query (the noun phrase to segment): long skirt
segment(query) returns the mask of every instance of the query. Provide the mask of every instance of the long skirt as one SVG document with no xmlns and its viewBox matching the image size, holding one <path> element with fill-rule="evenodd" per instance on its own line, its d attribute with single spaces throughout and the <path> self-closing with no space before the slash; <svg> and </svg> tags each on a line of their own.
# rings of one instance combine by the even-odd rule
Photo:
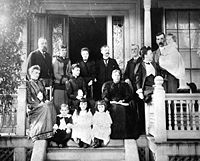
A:
<svg viewBox="0 0 200 161">
<path fill-rule="evenodd" d="M 129 106 L 124 106 L 117 104 L 111 104 L 110 114 L 112 119 L 113 123 L 111 126 L 111 139 L 136 139 L 139 137 L 140 133 L 141 124 L 139 120 L 139 113 L 138 108 L 139 108 L 137 103 L 133 101 L 129 101 Z"/>
<path fill-rule="evenodd" d="M 111 104 L 110 113 L 111 117 L 113 122 L 111 126 L 111 138 L 114 139 L 125 139 L 127 134 L 126 125 L 126 106 L 124 106 L 117 104 Z"/>
<path fill-rule="evenodd" d="M 65 90 L 59 89 L 55 89 L 53 93 L 53 101 L 55 106 L 56 112 L 58 115 L 60 112 L 60 108 L 61 104 L 65 103 L 66 105 L 68 102 L 67 95 Z"/>
<path fill-rule="evenodd" d="M 53 126 L 56 122 L 56 112 L 52 102 L 49 102 L 45 103 L 41 106 L 36 107 L 32 110 L 29 113 L 30 132 L 30 137 L 31 137 L 33 142 L 36 140 L 42 140 L 50 138 L 53 136 Z"/>
</svg>

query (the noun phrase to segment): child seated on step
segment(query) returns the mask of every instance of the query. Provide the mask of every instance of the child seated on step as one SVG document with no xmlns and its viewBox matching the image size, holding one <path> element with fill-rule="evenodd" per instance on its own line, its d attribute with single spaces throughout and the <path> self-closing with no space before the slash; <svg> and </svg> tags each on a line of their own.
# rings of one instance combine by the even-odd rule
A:
<svg viewBox="0 0 200 161">
<path fill-rule="evenodd" d="M 53 126 L 54 136 L 52 140 L 52 141 L 56 142 L 56 144 L 60 147 L 65 147 L 67 146 L 67 142 L 71 139 L 72 125 L 72 116 L 73 115 L 69 114 L 69 106 L 66 104 L 61 104 L 60 113 L 61 114 L 57 115 L 56 120 L 56 124 Z"/>
<path fill-rule="evenodd" d="M 97 101 L 95 107 L 96 111 L 93 117 L 93 126 L 92 130 L 93 140 L 93 147 L 95 148 L 103 146 L 105 146 L 109 143 L 110 139 L 111 129 L 112 120 L 110 115 L 106 108 L 107 106 L 105 101 L 103 100 L 101 101 Z"/>
<path fill-rule="evenodd" d="M 91 112 L 90 112 L 87 100 L 84 98 L 82 98 L 79 103 L 79 105 L 75 111 L 74 112 L 72 117 L 73 123 L 72 137 L 73 139 L 78 145 L 80 147 L 86 148 L 90 146 L 92 138 L 91 135 L 92 117 L 93 117 Z"/>
</svg>

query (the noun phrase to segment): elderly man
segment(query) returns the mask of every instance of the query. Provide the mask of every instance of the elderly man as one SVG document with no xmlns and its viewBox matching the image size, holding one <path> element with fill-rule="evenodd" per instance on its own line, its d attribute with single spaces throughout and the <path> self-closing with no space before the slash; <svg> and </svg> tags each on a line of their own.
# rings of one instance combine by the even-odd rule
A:
<svg viewBox="0 0 200 161">
<path fill-rule="evenodd" d="M 39 65 L 41 69 L 40 74 L 40 78 L 42 78 L 43 82 L 46 87 L 52 85 L 53 74 L 52 59 L 49 53 L 47 53 L 47 40 L 44 38 L 42 37 L 38 39 L 38 49 L 37 49 L 29 54 L 27 61 L 27 69 L 34 65 Z"/>
</svg>

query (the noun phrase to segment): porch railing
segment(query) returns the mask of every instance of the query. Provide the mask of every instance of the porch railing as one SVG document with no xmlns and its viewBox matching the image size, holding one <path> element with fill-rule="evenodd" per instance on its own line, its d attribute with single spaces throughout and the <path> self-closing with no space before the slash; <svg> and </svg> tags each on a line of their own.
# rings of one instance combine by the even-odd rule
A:
<svg viewBox="0 0 200 161">
<path fill-rule="evenodd" d="M 153 96 L 153 105 L 146 105 L 145 109 L 146 123 L 146 129 L 147 133 L 153 135 L 157 142 L 161 142 L 166 141 L 170 139 L 200 139 L 200 94 L 189 94 L 191 93 L 184 94 L 166 94 L 162 86 L 163 81 L 162 77 L 155 77 L 155 88 Z"/>
<path fill-rule="evenodd" d="M 17 95 L 2 95 L 1 93 L 0 98 L 0 131 L 1 135 L 6 134 L 15 134 L 16 132 L 16 121 L 17 117 L 16 112 L 18 104 L 17 97 Z"/>
</svg>

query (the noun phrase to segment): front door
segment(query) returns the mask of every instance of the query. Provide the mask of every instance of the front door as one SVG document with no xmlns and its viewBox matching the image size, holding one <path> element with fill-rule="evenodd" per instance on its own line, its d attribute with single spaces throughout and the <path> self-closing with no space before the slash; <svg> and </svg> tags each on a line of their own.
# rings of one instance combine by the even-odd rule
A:
<svg viewBox="0 0 200 161">
<path fill-rule="evenodd" d="M 82 47 L 88 47 L 90 51 L 90 58 L 94 60 L 96 60 L 101 57 L 100 50 L 101 46 L 105 45 L 107 40 L 106 35 L 106 18 L 104 17 L 92 17 L 94 18 L 88 17 L 69 17 L 69 56 L 72 62 L 73 63 L 74 63 L 80 60 L 81 58 L 80 52 Z"/>
</svg>

